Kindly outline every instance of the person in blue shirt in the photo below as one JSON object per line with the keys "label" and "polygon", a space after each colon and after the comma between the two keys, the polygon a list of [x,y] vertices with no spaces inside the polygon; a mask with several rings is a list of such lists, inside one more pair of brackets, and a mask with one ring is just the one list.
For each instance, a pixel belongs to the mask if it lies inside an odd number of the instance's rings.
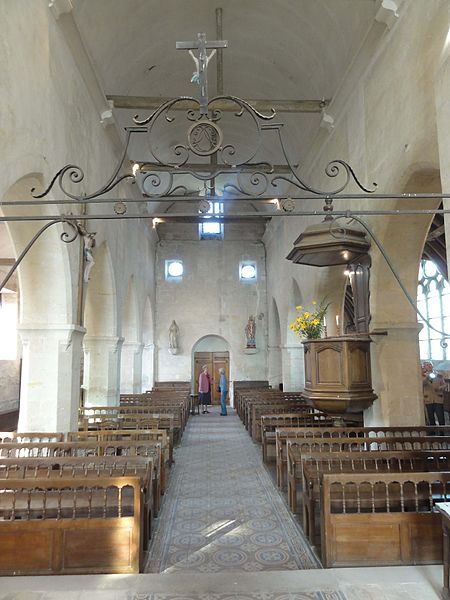
{"label": "person in blue shirt", "polygon": [[220,416],[227,416],[226,400],[228,392],[228,383],[225,375],[225,371],[224,367],[219,369],[220,377],[219,384],[221,407]]}

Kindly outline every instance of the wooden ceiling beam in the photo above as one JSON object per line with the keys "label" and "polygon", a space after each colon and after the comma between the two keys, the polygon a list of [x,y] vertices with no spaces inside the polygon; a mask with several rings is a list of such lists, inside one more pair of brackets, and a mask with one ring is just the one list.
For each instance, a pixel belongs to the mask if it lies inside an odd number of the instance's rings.
{"label": "wooden ceiling beam", "polygon": [[[278,113],[321,113],[323,109],[330,103],[330,99],[312,100],[277,100],[251,99],[245,101],[250,104],[258,111],[264,113],[270,112],[272,108]],[[140,110],[156,110],[159,106],[165,102],[174,99],[166,97],[132,96],[112,95],[107,95],[107,99],[113,102],[114,108],[118,108]],[[237,103],[230,100],[224,99],[213,102],[213,107],[224,112],[236,112],[237,108]],[[198,108],[198,104],[189,100],[177,102],[171,109],[184,111]]]}

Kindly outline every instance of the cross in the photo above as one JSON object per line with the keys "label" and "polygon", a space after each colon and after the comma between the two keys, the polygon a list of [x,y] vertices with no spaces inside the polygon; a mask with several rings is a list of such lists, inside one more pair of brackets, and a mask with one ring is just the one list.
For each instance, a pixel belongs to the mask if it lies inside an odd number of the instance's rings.
{"label": "cross", "polygon": [[[207,116],[208,110],[207,68],[209,61],[215,53],[216,49],[226,48],[228,44],[227,40],[206,41],[206,33],[197,33],[197,41],[180,42],[176,42],[176,49],[188,50],[193,58],[197,68],[198,80],[200,87],[200,113]],[[198,56],[197,58],[191,50],[198,50]],[[207,49],[212,49],[211,54],[207,54]]]}

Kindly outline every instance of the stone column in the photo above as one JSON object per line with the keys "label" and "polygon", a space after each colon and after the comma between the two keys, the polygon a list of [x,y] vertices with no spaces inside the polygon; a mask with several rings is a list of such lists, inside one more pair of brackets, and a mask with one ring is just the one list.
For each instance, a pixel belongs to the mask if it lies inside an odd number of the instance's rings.
{"label": "stone column", "polygon": [[[375,331],[386,331],[387,335],[371,335],[373,342],[371,346],[372,379],[373,389],[378,398],[371,407],[364,412],[364,425],[369,426],[395,426],[424,425],[425,421],[421,379],[419,368],[419,346],[417,340],[421,325],[416,323],[395,325],[391,324],[373,323],[372,326]],[[411,368],[412,364],[417,368]]]}
{"label": "stone column", "polygon": [[274,389],[278,389],[278,385],[283,381],[282,370],[281,348],[278,346],[268,346],[268,379],[269,383]]}
{"label": "stone column", "polygon": [[142,382],[141,391],[144,392],[153,388],[154,382],[154,360],[155,346],[152,342],[144,345],[143,349],[142,360]]}
{"label": "stone column", "polygon": [[286,391],[299,391],[303,389],[305,381],[304,364],[304,351],[303,344],[287,345],[282,347],[282,360],[283,390]]}
{"label": "stone column", "polygon": [[[448,92],[450,84],[450,51],[447,47],[447,56],[436,72],[435,87],[436,120],[437,125],[440,171],[440,177],[443,191],[448,191],[450,188],[450,149],[449,145],[450,135],[450,106],[448,100]],[[445,214],[444,219],[447,253],[447,265],[450,265],[450,214]],[[450,199],[443,199],[443,205],[444,209],[450,209]]]}
{"label": "stone column", "polygon": [[141,393],[142,366],[142,356],[144,345],[141,343],[124,341],[122,346],[121,363],[120,389],[121,393]]}
{"label": "stone column", "polygon": [[84,341],[85,363],[84,372],[85,406],[113,406],[119,404],[120,364],[121,349],[123,341],[123,337],[109,336],[85,336]]}
{"label": "stone column", "polygon": [[62,432],[78,430],[78,411],[80,395],[80,377],[83,337],[86,329],[76,325],[46,325],[42,324],[28,325],[18,327],[23,347],[23,358],[18,431],[55,431]]}

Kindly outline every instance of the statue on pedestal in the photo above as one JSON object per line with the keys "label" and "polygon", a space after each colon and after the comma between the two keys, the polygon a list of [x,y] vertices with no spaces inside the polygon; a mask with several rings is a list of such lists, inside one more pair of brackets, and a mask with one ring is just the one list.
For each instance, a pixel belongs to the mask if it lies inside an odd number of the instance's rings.
{"label": "statue on pedestal", "polygon": [[255,317],[251,314],[245,327],[246,343],[246,348],[256,348],[256,324]]}
{"label": "statue on pedestal", "polygon": [[173,320],[169,328],[169,352],[172,354],[177,354],[179,348],[178,344],[179,328],[175,320]]}

